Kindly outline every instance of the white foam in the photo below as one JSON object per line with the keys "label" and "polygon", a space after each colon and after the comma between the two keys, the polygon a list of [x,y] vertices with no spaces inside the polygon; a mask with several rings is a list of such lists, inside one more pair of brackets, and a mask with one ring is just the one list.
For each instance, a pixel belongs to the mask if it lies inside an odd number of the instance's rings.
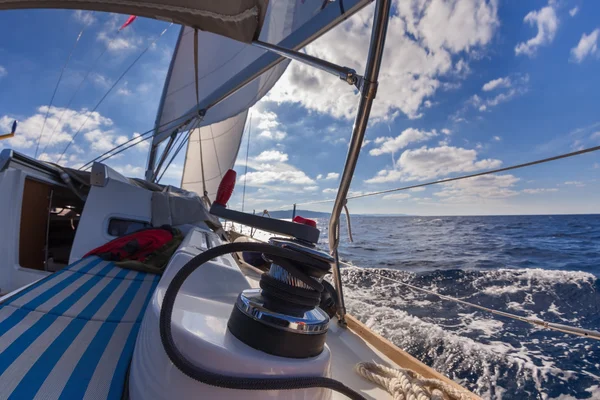
{"label": "white foam", "polygon": [[[403,310],[410,308],[427,308],[417,302],[424,299],[422,295],[382,278],[381,273],[402,281],[410,282],[415,275],[407,272],[387,269],[367,270],[354,267],[344,269],[346,304],[349,312],[361,319],[365,324],[421,360],[428,360],[433,368],[452,377],[458,369],[462,371],[461,376],[467,376],[470,370],[477,378],[476,382],[458,381],[482,397],[489,399],[501,399],[507,391],[499,385],[509,379],[517,379],[519,387],[533,381],[538,393],[543,394],[548,380],[559,380],[567,384],[581,372],[558,369],[555,358],[535,349],[550,343],[554,346],[570,350],[573,343],[557,342],[560,337],[552,336],[548,339],[529,339],[525,336],[520,339],[520,347],[513,346],[514,341],[501,341],[505,323],[501,320],[481,317],[479,312],[457,314],[461,324],[447,325],[452,331],[440,327],[426,317],[420,319]],[[496,279],[515,283],[509,286],[509,292],[514,293],[546,285],[550,289],[553,284],[569,282],[581,287],[594,284],[595,276],[582,272],[504,269],[484,272],[481,277],[474,277],[478,284],[473,286],[485,289]],[[532,294],[527,292],[522,302],[507,302],[507,307],[534,316],[533,312],[525,309],[523,305],[535,305]],[[487,338],[490,342],[483,343],[461,335],[466,334]],[[551,303],[547,310],[561,316],[556,303]],[[435,282],[426,288],[436,291]],[[507,369],[511,369],[510,378],[504,375]],[[501,286],[494,284],[495,290],[499,291]],[[532,331],[538,331],[542,328],[531,327]],[[436,307],[437,301],[429,307]]]}

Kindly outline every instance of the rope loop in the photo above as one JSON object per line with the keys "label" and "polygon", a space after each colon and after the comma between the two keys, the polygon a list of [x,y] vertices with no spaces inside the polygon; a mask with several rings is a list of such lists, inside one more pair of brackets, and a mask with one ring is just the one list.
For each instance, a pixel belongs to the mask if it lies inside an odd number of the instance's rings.
{"label": "rope loop", "polygon": [[413,371],[408,369],[398,368],[397,369],[371,362],[362,362],[355,365],[355,371],[362,377],[376,384],[384,389],[391,394],[394,400],[469,400],[472,396],[465,390],[460,390],[438,379],[428,379]]}

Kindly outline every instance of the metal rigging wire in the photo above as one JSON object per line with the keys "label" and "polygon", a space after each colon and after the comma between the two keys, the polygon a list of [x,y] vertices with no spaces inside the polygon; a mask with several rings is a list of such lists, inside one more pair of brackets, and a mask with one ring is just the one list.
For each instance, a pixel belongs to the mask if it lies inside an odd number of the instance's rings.
{"label": "metal rigging wire", "polygon": [[[200,122],[196,119],[187,125],[186,128],[189,128],[181,130],[185,133],[179,132],[179,136],[174,139],[171,147],[169,149],[168,145],[163,151],[163,153],[161,156],[161,163],[156,167],[153,180],[154,183],[158,183],[172,162],[188,139],[190,138],[194,129],[196,129]],[[164,163],[171,152],[174,151],[173,155],[165,165]]]}
{"label": "metal rigging wire", "polygon": [[56,162],[56,163],[60,163],[64,155],[74,141],[85,125],[91,116],[116,86],[120,81],[152,46],[162,37],[173,24],[172,23],[162,31],[137,57],[126,69],[102,97],[100,100],[91,111],[89,111],[86,118],[76,133],[74,134]]}
{"label": "metal rigging wire", "polygon": [[158,184],[175,158],[179,153],[183,147],[188,141],[191,135],[191,131],[189,131],[184,138],[182,134],[183,141],[182,139],[178,147],[170,159],[165,166],[165,167],[155,183],[157,183]]}
{"label": "metal rigging wire", "polygon": [[87,71],[84,77],[81,81],[73,94],[69,100],[64,108],[62,113],[51,134],[44,148],[40,154],[43,154],[46,150],[52,139],[55,133],[57,128],[62,120],[67,110],[72,103],[77,94],[91,73],[98,62],[118,37],[120,30],[117,30],[115,35],[109,42],[101,53],[93,62]]}
{"label": "metal rigging wire", "polygon": [[[177,127],[173,127],[169,129],[158,131],[161,128],[184,118],[188,115],[184,115],[173,119],[153,128],[144,132],[136,137],[134,137],[123,143],[114,147],[91,160],[82,166],[77,169],[81,170],[83,169],[87,169],[96,161],[103,159],[99,162],[101,162],[112,157],[113,156],[146,140],[153,137],[155,135],[149,135],[155,132],[158,134],[164,133],[166,131],[172,129],[177,129]],[[111,153],[116,150],[134,141],[139,141],[116,153],[112,154]],[[183,126],[189,124],[191,119],[179,125],[179,126]],[[191,113],[190,116],[195,114],[196,113]],[[140,138],[144,137],[144,139]]]}
{"label": "metal rigging wire", "polygon": [[198,129],[197,128],[201,122],[202,121],[198,121],[198,122],[194,128],[190,129],[187,133],[186,137],[182,139],[178,147],[174,153],[171,158],[165,166],[161,174],[156,181],[156,183],[159,183],[165,173],[173,161],[190,138],[194,129]]}
{"label": "metal rigging wire", "polygon": [[246,183],[247,179],[248,163],[249,149],[250,143],[250,139],[252,123],[252,114],[250,114],[250,118],[248,132],[247,145],[247,149],[245,165],[244,180],[241,211],[243,212],[244,210],[245,201]]}
{"label": "metal rigging wire", "polygon": [[[495,169],[473,174],[466,175],[418,184],[391,189],[361,194],[353,196],[348,196],[347,200],[355,199],[406,190],[433,185],[447,183],[460,180],[481,176],[502,172],[518,169],[526,167],[545,163],[575,156],[593,152],[600,150],[600,146],[596,146],[584,149],[547,158],[524,163],[502,168]],[[296,205],[305,205],[326,203],[336,201],[333,199],[324,200],[301,203],[296,203]],[[280,207],[282,208],[289,207],[290,205]]]}
{"label": "metal rigging wire", "polygon": [[37,158],[38,153],[46,122],[58,88],[62,79],[65,70],[77,46],[84,31],[88,27],[85,24],[79,33],[75,42],[71,50],[68,55],[67,59],[62,68],[58,79],[56,84],[49,104],[45,115],[42,127],[37,143],[34,158]]}
{"label": "metal rigging wire", "polygon": [[[114,147],[89,161],[85,164],[78,168],[78,170],[83,170],[87,169],[95,162],[107,155],[109,156],[104,159],[107,159],[113,156],[112,152],[134,141],[138,140],[140,141],[135,143],[131,146],[134,146],[154,136],[149,135],[154,132],[154,128],[150,130],[145,132],[136,137],[133,138],[119,145]],[[117,154],[119,153],[114,153]]]}
{"label": "metal rigging wire", "polygon": [[[96,160],[100,163],[104,162],[106,160],[123,152],[129,149],[130,148],[135,146],[149,139],[153,139],[153,135],[149,135],[144,138],[120,150],[113,153],[109,151],[107,156],[103,158]],[[140,138],[138,137],[135,138],[129,141],[130,142],[134,140]],[[87,169],[91,167],[91,165],[84,168]],[[128,143],[127,141],[125,144]]]}

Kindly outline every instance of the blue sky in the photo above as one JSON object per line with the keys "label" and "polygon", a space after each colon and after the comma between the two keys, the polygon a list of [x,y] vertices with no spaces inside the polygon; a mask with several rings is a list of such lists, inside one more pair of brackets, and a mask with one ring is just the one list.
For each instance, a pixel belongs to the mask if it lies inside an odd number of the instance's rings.
{"label": "blue sky", "polygon": [[[354,193],[386,189],[529,161],[600,144],[600,18],[600,3],[590,0],[508,2],[484,0],[414,0],[394,3],[377,99],[352,188]],[[58,75],[82,27],[87,26],[66,70],[49,114],[40,148],[42,159],[55,160],[87,117],[88,113],[134,58],[169,25],[163,22],[139,18],[111,42],[116,30],[128,16],[66,11],[30,10],[0,12],[0,126],[6,131],[14,118],[21,122],[16,138],[0,142],[0,147],[11,147],[32,156]],[[240,208],[242,185],[246,179],[246,209],[276,209],[291,203],[334,198],[347,150],[358,96],[351,88],[333,78],[293,62],[271,92],[251,110],[252,126],[248,171],[244,177],[246,143],[244,138],[236,166],[239,182],[230,206]],[[356,213],[400,213],[430,215],[566,213],[592,213],[600,211],[600,154],[590,154],[523,170],[412,191],[351,201],[350,210]],[[172,25],[122,80],[85,124],[64,157],[67,163],[75,167],[131,137],[151,129],[178,28]],[[369,20],[374,8],[370,6],[307,48],[308,52],[362,71],[369,38]],[[148,146],[139,145],[107,163],[130,176],[143,176]],[[179,184],[183,160],[177,159],[162,183]],[[64,109],[92,64],[93,70],[68,108]],[[331,203],[302,207],[328,212]],[[93,63],[110,42],[110,46],[97,64]]]}

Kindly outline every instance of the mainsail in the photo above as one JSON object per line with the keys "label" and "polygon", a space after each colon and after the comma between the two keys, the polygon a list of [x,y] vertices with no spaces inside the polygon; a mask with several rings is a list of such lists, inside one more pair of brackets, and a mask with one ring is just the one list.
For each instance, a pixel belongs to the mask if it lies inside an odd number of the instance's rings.
{"label": "mainsail", "polygon": [[[269,91],[282,75],[289,62],[274,54],[249,44],[231,40],[225,37],[202,31],[198,32],[198,47],[194,50],[194,28],[184,27],[180,33],[163,92],[156,123],[156,130],[150,154],[149,171],[154,167],[156,149],[162,141],[172,136],[173,131],[197,118],[199,109],[203,111],[203,115],[198,123],[200,127],[211,127],[213,132],[231,129],[227,136],[231,142],[216,145],[208,134],[202,133],[205,179],[216,179],[217,174],[207,174],[210,156],[204,153],[209,148],[223,149],[224,155],[216,154],[221,161],[231,159],[230,155],[237,155],[244,127],[244,122],[238,124],[231,121],[245,120],[247,111]],[[291,49],[298,50],[317,38],[366,5],[371,0],[339,0],[335,1],[311,0],[292,1],[288,0],[271,0],[267,11],[259,38],[261,41]],[[195,131],[188,145],[182,187],[202,194],[202,174],[197,143],[193,141]],[[219,176],[234,164],[235,158],[228,162],[220,162]],[[197,75],[194,60],[195,50],[198,58]],[[211,195],[217,189],[206,189]],[[209,132],[201,128],[201,132]]]}

